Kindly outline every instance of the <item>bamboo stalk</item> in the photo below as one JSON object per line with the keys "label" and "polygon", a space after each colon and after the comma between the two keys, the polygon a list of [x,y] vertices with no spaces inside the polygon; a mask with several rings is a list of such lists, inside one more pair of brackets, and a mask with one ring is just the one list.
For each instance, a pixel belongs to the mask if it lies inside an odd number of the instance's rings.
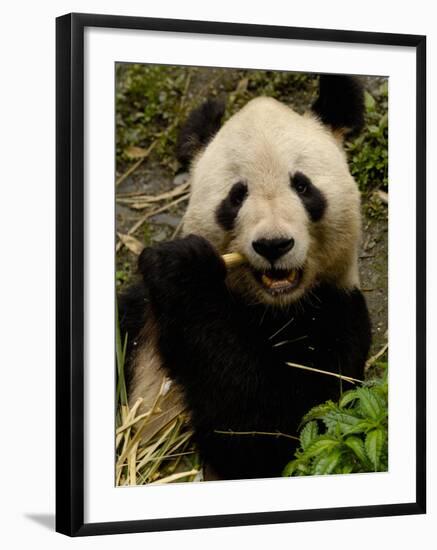
{"label": "bamboo stalk", "polygon": [[180,185],[175,189],[162,193],[158,195],[147,195],[143,193],[134,195],[130,197],[126,196],[118,195],[116,199],[118,203],[125,204],[129,205],[138,203],[144,203],[143,206],[145,208],[151,203],[160,202],[166,200],[175,198],[183,194],[188,191],[190,185],[189,181],[184,184]]}
{"label": "bamboo stalk", "polygon": [[118,428],[117,427],[116,434],[118,435],[120,434],[137,423],[145,418],[149,417],[151,413],[151,411],[142,414],[133,418],[133,419],[128,421],[123,425]]}
{"label": "bamboo stalk", "polygon": [[256,435],[269,436],[282,437],[291,439],[299,441],[299,437],[298,437],[280,432],[256,431],[238,431],[226,430],[228,431],[220,430],[214,430],[215,433],[226,435],[249,435],[253,436]]}
{"label": "bamboo stalk", "polygon": [[378,359],[384,355],[388,348],[388,342],[386,342],[382,348],[374,355],[367,360],[365,367],[366,370],[370,368]]}
{"label": "bamboo stalk", "polygon": [[308,371],[335,377],[348,382],[352,384],[361,383],[364,381],[355,378],[331,372],[302,365],[290,362],[285,362],[286,365],[292,367]]}
{"label": "bamboo stalk", "polygon": [[150,483],[150,485],[156,485],[168,483],[187,477],[190,477],[195,475],[199,473],[197,469],[192,469],[192,470],[184,472],[176,473],[162,479],[158,479],[158,480]]}
{"label": "bamboo stalk", "polygon": [[223,255],[222,258],[224,261],[227,268],[231,268],[236,267],[243,264],[247,261],[245,257],[240,254],[236,252],[231,252],[233,253],[228,253]]}

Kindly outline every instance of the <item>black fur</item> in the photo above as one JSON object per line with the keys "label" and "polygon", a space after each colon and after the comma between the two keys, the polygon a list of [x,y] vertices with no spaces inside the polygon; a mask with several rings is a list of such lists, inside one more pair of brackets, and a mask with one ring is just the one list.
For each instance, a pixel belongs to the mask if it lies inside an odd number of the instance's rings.
{"label": "black fur", "polygon": [[315,222],[319,221],[323,216],[326,209],[327,203],[325,196],[317,187],[313,185],[310,179],[301,172],[297,172],[292,176],[290,178],[290,182],[292,187],[296,192],[302,201],[312,221]]}
{"label": "black fur", "polygon": [[[137,339],[141,330],[144,326],[149,312],[149,303],[148,294],[145,285],[141,282],[131,285],[131,286],[117,297],[120,329],[123,343],[127,334],[127,345],[126,356],[129,357],[133,349],[137,348],[140,343]],[[132,378],[131,365],[128,360],[125,370],[126,385],[129,387]]]}
{"label": "black fur", "polygon": [[221,121],[224,114],[226,105],[223,98],[207,99],[204,103],[192,111],[188,117],[179,134],[176,149],[176,155],[183,169],[187,167],[197,152],[198,152],[209,142],[219,129],[221,125]]}
{"label": "black fur", "polygon": [[312,108],[319,117],[323,123],[329,126],[334,130],[344,130],[350,135],[355,135],[361,130],[364,124],[364,98],[363,87],[357,78],[351,76],[341,75],[321,75],[319,85],[319,96]]}
{"label": "black fur", "polygon": [[[287,462],[292,459],[296,444],[294,440],[282,436],[221,434],[216,432],[277,432],[296,435],[302,415],[315,404],[338,397],[341,389],[351,387],[335,378],[300,370],[284,364],[288,361],[361,379],[370,341],[369,318],[364,298],[358,289],[348,293],[329,286],[319,286],[297,304],[286,309],[249,306],[227,288],[225,283],[226,269],[222,260],[208,242],[201,237],[191,236],[146,249],[140,255],[139,264],[150,299],[150,305],[159,324],[159,347],[166,369],[184,388],[187,402],[191,410],[195,437],[203,459],[224,479],[253,478],[278,476]],[[124,304],[141,310],[143,301],[137,307],[128,299]]]}
{"label": "black fur", "polygon": [[217,222],[220,225],[226,230],[232,230],[234,226],[235,220],[248,192],[247,184],[243,182],[238,182],[233,185],[225,199],[218,206],[215,213]]}

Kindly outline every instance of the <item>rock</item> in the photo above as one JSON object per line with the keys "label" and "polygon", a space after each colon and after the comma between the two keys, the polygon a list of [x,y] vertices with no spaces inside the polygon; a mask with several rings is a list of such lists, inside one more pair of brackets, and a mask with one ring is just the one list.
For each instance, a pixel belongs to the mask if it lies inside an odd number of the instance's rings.
{"label": "rock", "polygon": [[162,242],[168,239],[169,237],[168,232],[164,229],[162,229],[152,235],[151,240],[153,242]]}
{"label": "rock", "polygon": [[178,186],[184,184],[188,179],[189,175],[187,172],[183,172],[176,175],[173,181],[173,185]]}
{"label": "rock", "polygon": [[179,225],[181,218],[181,217],[173,215],[166,213],[161,213],[163,214],[158,214],[150,218],[151,221],[156,224],[161,225],[167,225],[173,228],[175,228]]}

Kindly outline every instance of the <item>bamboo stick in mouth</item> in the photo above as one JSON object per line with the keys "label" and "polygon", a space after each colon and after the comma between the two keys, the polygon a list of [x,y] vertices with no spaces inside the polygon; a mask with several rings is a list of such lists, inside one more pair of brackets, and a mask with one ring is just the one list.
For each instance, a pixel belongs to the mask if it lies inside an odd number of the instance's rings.
{"label": "bamboo stick in mouth", "polygon": [[228,269],[231,268],[236,267],[243,264],[247,262],[246,258],[239,253],[235,252],[231,252],[233,253],[229,253],[222,255],[222,258],[225,263],[225,264]]}

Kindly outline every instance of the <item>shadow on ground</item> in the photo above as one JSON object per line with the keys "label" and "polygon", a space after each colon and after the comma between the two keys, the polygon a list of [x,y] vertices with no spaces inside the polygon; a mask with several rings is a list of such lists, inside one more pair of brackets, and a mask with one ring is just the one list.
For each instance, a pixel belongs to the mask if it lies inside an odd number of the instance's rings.
{"label": "shadow on ground", "polygon": [[25,517],[51,531],[55,530],[55,514],[44,514],[34,513],[30,513],[25,515]]}

